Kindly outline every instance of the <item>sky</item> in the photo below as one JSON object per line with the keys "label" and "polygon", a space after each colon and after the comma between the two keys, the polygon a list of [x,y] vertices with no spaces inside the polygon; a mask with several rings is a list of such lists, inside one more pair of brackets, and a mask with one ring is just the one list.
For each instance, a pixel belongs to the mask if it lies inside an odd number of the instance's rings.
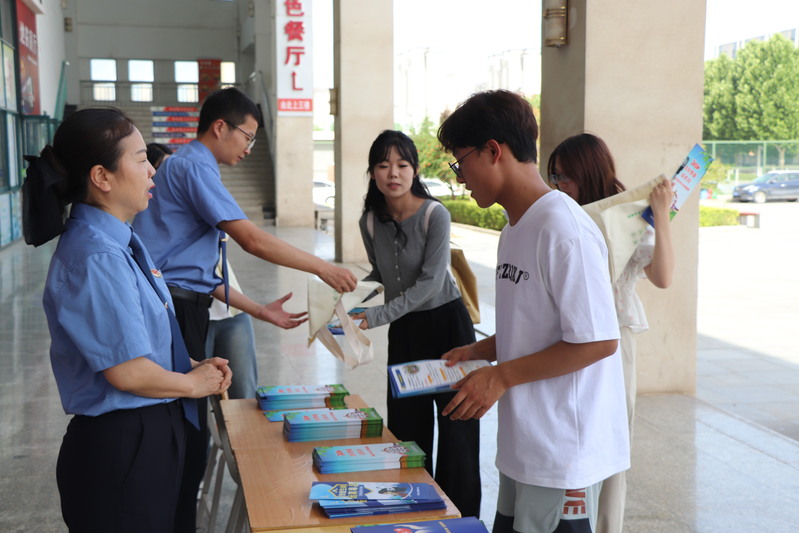
{"label": "sky", "polygon": [[[415,48],[434,48],[464,55],[475,54],[488,55],[510,49],[540,49],[540,0],[394,0],[394,32],[396,53]],[[799,27],[799,0],[707,0],[705,60],[715,56],[715,48],[722,44]],[[315,82],[316,87],[332,86],[332,49],[322,43],[332,43],[332,0],[314,0]]]}

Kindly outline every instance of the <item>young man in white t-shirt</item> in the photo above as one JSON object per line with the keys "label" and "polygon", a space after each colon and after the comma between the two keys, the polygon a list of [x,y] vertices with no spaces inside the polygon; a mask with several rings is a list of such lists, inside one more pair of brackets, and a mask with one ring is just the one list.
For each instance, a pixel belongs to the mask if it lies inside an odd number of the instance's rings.
{"label": "young man in white t-shirt", "polygon": [[629,444],[622,367],[617,349],[619,333],[607,264],[607,249],[600,231],[575,201],[544,183],[537,166],[536,140],[539,130],[530,105],[522,97],[507,91],[488,91],[473,95],[445,120],[437,134],[441,143],[458,160],[450,166],[480,207],[486,208],[498,202],[507,212],[509,222],[500,238],[496,276],[496,335],[443,355],[451,361],[484,359],[498,363],[472,373],[455,386],[460,390],[442,413],[456,420],[482,417],[498,400],[497,466],[500,472],[500,486],[494,532],[593,532],[596,520],[597,500],[602,480],[629,467]]}

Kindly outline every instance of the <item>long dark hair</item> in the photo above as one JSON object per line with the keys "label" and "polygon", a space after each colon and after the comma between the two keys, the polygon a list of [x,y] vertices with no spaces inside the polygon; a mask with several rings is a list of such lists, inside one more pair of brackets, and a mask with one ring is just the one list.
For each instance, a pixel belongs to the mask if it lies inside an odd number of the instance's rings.
{"label": "long dark hair", "polygon": [[556,163],[563,175],[577,184],[579,189],[578,204],[583,205],[594,202],[624,191],[626,187],[617,179],[614,161],[609,149],[603,139],[588,133],[582,133],[568,138],[559,144],[551,154],[549,158],[547,167],[549,175],[556,174]]}
{"label": "long dark hair", "polygon": [[135,126],[131,119],[120,110],[112,107],[82,109],[69,115],[56,130],[52,144],[45,147],[39,156],[25,156],[29,164],[23,188],[23,228],[26,242],[37,246],[46,242],[63,232],[66,206],[72,203],[85,200],[88,192],[88,179],[91,168],[99,164],[111,171],[116,171],[122,152],[120,142],[134,131]]}
{"label": "long dark hair", "polygon": [[414,174],[411,191],[414,196],[439,201],[430,194],[418,175],[419,165],[419,158],[417,149],[413,140],[401,131],[391,130],[384,130],[373,142],[369,150],[367,172],[370,177],[367,193],[364,199],[364,213],[372,211],[377,220],[383,223],[390,222],[394,225],[397,236],[403,246],[408,239],[397,222],[388,212],[384,195],[378,188],[374,179],[372,179],[374,168],[380,163],[388,160],[391,148],[395,148],[400,158],[410,163],[413,168]]}

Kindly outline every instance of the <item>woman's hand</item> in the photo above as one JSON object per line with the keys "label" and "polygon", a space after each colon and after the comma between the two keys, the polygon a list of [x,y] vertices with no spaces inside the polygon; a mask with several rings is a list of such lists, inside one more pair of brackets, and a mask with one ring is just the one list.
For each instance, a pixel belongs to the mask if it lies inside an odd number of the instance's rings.
{"label": "woman's hand", "polygon": [[275,325],[283,329],[292,329],[307,321],[307,312],[297,313],[289,313],[283,309],[283,304],[291,298],[293,294],[289,293],[284,296],[268,304],[259,307],[257,311],[253,314],[254,317]]}

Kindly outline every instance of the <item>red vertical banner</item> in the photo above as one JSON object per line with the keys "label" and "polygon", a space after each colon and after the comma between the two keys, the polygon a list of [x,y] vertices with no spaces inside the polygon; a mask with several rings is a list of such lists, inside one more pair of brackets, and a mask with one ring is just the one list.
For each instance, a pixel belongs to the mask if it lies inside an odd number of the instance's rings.
{"label": "red vertical banner", "polygon": [[214,91],[221,88],[221,60],[217,59],[198,59],[199,80],[198,87],[199,103],[202,104],[208,95]]}
{"label": "red vertical banner", "polygon": [[313,57],[311,17],[312,9],[312,0],[278,0],[276,4],[277,102],[277,111],[279,115],[304,115],[308,116],[313,114]]}
{"label": "red vertical banner", "polygon": [[23,0],[17,0],[18,50],[20,69],[20,78],[22,113],[29,115],[37,115],[41,114],[39,83],[38,42],[36,15]]}

